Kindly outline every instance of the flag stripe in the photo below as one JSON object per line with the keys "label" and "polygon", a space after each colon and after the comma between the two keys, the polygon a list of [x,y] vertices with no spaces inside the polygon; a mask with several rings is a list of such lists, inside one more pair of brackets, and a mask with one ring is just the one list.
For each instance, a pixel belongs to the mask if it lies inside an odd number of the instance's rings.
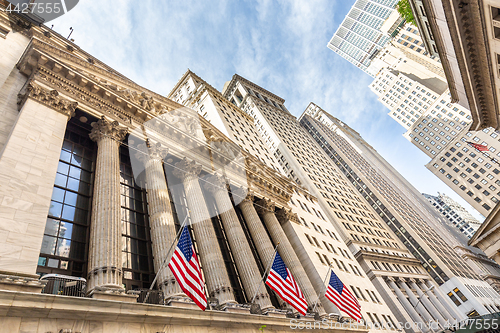
{"label": "flag stripe", "polygon": [[186,225],[183,229],[176,248],[168,265],[184,293],[189,297],[203,310],[205,310],[207,306],[207,301],[204,289],[204,284],[198,260]]}
{"label": "flag stripe", "polygon": [[307,301],[306,301],[300,288],[278,253],[276,253],[275,257],[265,283],[273,290],[287,303],[294,307],[297,311],[303,315],[306,315],[308,306]]}
{"label": "flag stripe", "polygon": [[358,301],[345,285],[344,285],[332,270],[331,274],[330,281],[326,289],[325,296],[326,298],[336,305],[339,310],[345,313],[354,319],[358,321],[362,319],[361,311],[361,307]]}

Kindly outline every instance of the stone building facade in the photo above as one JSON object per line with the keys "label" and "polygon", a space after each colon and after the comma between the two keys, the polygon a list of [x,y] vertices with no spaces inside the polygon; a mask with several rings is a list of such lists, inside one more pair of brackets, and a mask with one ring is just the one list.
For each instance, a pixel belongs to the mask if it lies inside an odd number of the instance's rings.
{"label": "stone building facade", "polygon": [[473,234],[477,231],[481,224],[482,223],[473,216],[462,206],[444,193],[438,193],[438,196],[434,196],[427,194],[423,194],[424,196],[447,221],[461,232],[468,238],[471,238]]}
{"label": "stone building facade", "polygon": [[[349,287],[359,300],[363,318],[368,322],[384,325],[394,325],[396,320],[361,267],[352,255],[346,243],[339,237],[328,216],[321,207],[316,197],[303,187],[296,186],[290,201],[292,211],[297,217],[282,222],[282,226],[291,242],[313,285],[319,295],[324,289],[325,281],[330,265],[341,281],[349,281]],[[182,98],[184,105],[193,108],[213,124],[220,124],[220,130],[225,133],[245,151],[261,153],[263,160],[280,172],[284,173],[283,168],[276,160],[273,154],[268,151],[273,149],[272,145],[268,147],[255,124],[254,119],[239,108],[236,101],[242,102],[243,97],[239,92],[234,95],[231,102],[215,89],[193,72],[187,71],[168,96],[173,99]],[[322,302],[328,306],[328,301]]]}
{"label": "stone building facade", "polygon": [[[47,332],[51,331],[96,332],[124,331],[133,332],[207,332],[215,327],[221,332],[232,331],[253,332],[266,324],[266,331],[279,332],[291,330],[282,302],[260,282],[264,270],[272,260],[273,248],[279,243],[279,252],[306,296],[311,314],[300,319],[313,324],[315,315],[325,319],[328,315],[282,226],[292,216],[289,206],[294,184],[257,158],[242,150],[223,133],[194,111],[138,85],[46,27],[32,26],[20,16],[5,13],[3,1],[0,13],[0,25],[4,35],[0,40],[0,49],[9,51],[2,55],[0,69],[0,110],[2,117],[0,136],[0,176],[4,185],[0,188],[0,292],[3,328],[11,332]],[[164,265],[178,229],[187,221],[202,268],[210,308],[204,312],[194,308]],[[60,292],[64,294],[76,286],[69,277],[86,279],[84,294],[73,297],[50,294],[48,276],[65,286]],[[156,275],[160,304],[141,304],[137,301],[145,295],[139,291],[149,287]],[[366,332],[366,328],[354,325],[341,328],[330,327],[332,332]]]}
{"label": "stone building facade", "polygon": [[[301,124],[327,153],[333,162],[338,165],[356,189],[368,202],[387,225],[415,258],[417,258],[439,286],[442,294],[447,295],[454,304],[453,311],[459,312],[461,316],[470,316],[477,313],[486,314],[499,311],[500,297],[490,284],[481,277],[454,248],[465,245],[466,241],[461,242],[453,237],[448,230],[443,229],[442,224],[430,211],[429,203],[367,143],[349,126],[327,113],[312,102],[300,118]],[[379,270],[376,264],[374,270]]]}
{"label": "stone building facade", "polygon": [[[419,305],[413,297],[420,289],[423,294],[427,286],[418,286],[425,282],[431,286],[435,283],[418,261],[365,200],[362,196],[357,195],[356,189],[338,166],[334,164],[313,138],[284,107],[284,100],[261,87],[235,74],[231,81],[226,84],[223,92],[225,97],[240,107],[246,113],[254,118],[259,133],[282,167],[287,176],[303,186],[317,199],[320,207],[341,238],[347,245],[350,251],[370,280],[398,320],[402,322],[421,322],[422,326],[414,331],[428,331],[431,327],[424,325],[430,320],[443,321],[444,318],[436,318],[432,307],[441,305],[429,305],[429,310]],[[437,288],[433,288],[440,296],[439,303],[449,307],[449,312],[443,312],[451,321],[462,319],[464,315],[457,313]],[[384,282],[384,276],[403,276],[409,279],[394,280],[394,284],[386,288],[388,282]],[[377,277],[373,272],[378,269],[386,272]],[[419,289],[413,289],[412,280]],[[302,205],[302,201],[293,195],[292,200],[300,200]],[[376,261],[379,266],[371,266]],[[234,96],[243,97],[238,99]]]}

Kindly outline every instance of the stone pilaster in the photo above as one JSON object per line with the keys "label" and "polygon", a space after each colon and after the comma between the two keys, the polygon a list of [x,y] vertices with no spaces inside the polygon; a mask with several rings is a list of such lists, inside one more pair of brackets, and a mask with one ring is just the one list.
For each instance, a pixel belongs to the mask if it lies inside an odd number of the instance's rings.
{"label": "stone pilaster", "polygon": [[127,129],[119,126],[118,121],[110,122],[103,117],[99,121],[92,124],[93,128],[90,137],[98,146],[94,182],[94,186],[90,232],[88,280],[87,292],[111,290],[123,291],[122,282],[122,239],[120,211],[120,182],[119,149],[120,143],[127,133]]}
{"label": "stone pilaster", "polygon": [[309,307],[308,311],[312,311],[313,307],[322,316],[326,314],[326,313],[312,285],[293,248],[276,217],[274,212],[275,206],[270,200],[262,199],[257,204],[258,209],[263,217],[264,222],[271,237],[276,244],[279,243],[278,251],[284,262],[291,272],[299,285],[308,303]]}
{"label": "stone pilaster", "polygon": [[137,158],[144,163],[145,167],[146,187],[148,206],[151,239],[152,243],[152,252],[154,259],[154,265],[157,276],[157,284],[163,292],[164,296],[167,301],[173,297],[186,297],[171,271],[166,265],[162,268],[163,264],[169,254],[168,251],[175,239],[176,235],[176,229],[171,206],[170,197],[163,168],[163,159],[168,153],[168,149],[162,147],[160,143],[156,143],[148,146],[144,145],[136,154]]}
{"label": "stone pilaster", "polygon": [[193,161],[189,162],[185,157],[183,160],[175,164],[176,168],[173,173],[177,177],[181,179],[183,183],[188,207],[189,207],[192,226],[196,240],[209,297],[216,297],[219,301],[219,305],[231,303],[236,303],[234,297],[225,265],[208,209],[205,203],[203,193],[199,183],[198,179],[202,166]]}
{"label": "stone pilaster", "polygon": [[409,283],[412,288],[415,289],[420,298],[421,301],[427,309],[432,316],[438,320],[440,324],[444,327],[447,325],[446,320],[437,308],[432,304],[424,293],[416,283],[414,279],[410,279]]}
{"label": "stone pilaster", "polygon": [[267,309],[272,307],[269,297],[265,287],[261,282],[262,277],[255,261],[250,247],[228,194],[224,178],[216,175],[208,177],[204,187],[208,189],[215,199],[220,217],[221,217],[229,244],[244,288],[249,302],[256,294],[255,303],[259,304],[262,310]]}
{"label": "stone pilaster", "polygon": [[[43,286],[37,284],[38,278],[36,271],[48,212],[50,207],[54,181],[58,166],[61,149],[68,120],[68,115],[55,108],[43,104],[34,98],[29,98],[23,105],[12,127],[8,129],[10,133],[0,154],[0,203],[0,238],[3,240],[0,245],[0,289],[31,291],[40,291]],[[19,275],[26,279],[18,279]],[[27,283],[18,283],[23,280]]]}

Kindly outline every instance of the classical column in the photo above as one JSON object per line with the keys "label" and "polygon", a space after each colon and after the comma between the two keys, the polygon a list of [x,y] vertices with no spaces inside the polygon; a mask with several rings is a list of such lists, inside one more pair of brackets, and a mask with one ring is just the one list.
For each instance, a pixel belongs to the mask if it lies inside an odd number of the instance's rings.
{"label": "classical column", "polygon": [[253,201],[253,194],[250,193],[240,202],[239,207],[242,213],[251,236],[253,240],[258,253],[265,267],[267,268],[273,258],[274,254],[274,249],[273,245],[261,220],[254,206]]}
{"label": "classical column", "polygon": [[[245,193],[244,199],[240,202],[239,207],[242,213],[255,246],[265,269],[270,265],[274,255],[274,247],[260,218],[253,204],[253,193]],[[278,299],[281,305],[289,306],[286,302],[282,301],[278,295]]]}
{"label": "classical column", "polygon": [[[431,293],[435,294],[436,297],[445,308],[457,321],[460,321],[467,318],[465,315],[460,313],[451,302],[441,291],[437,285],[433,285],[435,286]],[[428,280],[424,280],[424,285],[428,288],[426,289],[430,289],[433,284]]]}
{"label": "classical column", "polygon": [[300,287],[308,303],[310,312],[314,307],[321,316],[326,315],[326,313],[312,285],[293,248],[280,225],[280,224],[275,215],[274,210],[275,209],[274,205],[270,200],[262,199],[257,204],[258,209],[262,215],[268,231],[275,244],[279,243],[278,251],[284,262],[288,268],[292,273],[294,278]]}
{"label": "classical column", "polygon": [[219,305],[231,303],[236,303],[231,287],[230,281],[210,216],[198,179],[202,166],[193,161],[189,162],[185,157],[183,160],[175,164],[176,168],[173,172],[174,175],[182,180],[187,202],[190,212],[190,216],[193,230],[196,238],[197,246],[209,295],[209,297],[216,297],[219,301]]}
{"label": "classical column", "polygon": [[410,300],[410,302],[420,315],[424,317],[425,321],[429,323],[435,319],[429,314],[427,310],[422,303],[417,298],[405,280],[400,278],[400,282],[402,286]]}
{"label": "classical column", "polygon": [[224,178],[216,175],[207,178],[204,187],[214,196],[217,206],[231,250],[233,256],[249,302],[256,295],[255,303],[259,304],[262,309],[267,309],[272,307],[269,296],[264,285],[261,282],[262,277],[253,256],[252,252],[230,198],[228,194]]}
{"label": "classical column", "polygon": [[414,279],[410,279],[410,284],[413,289],[415,289],[420,298],[421,301],[428,310],[431,315],[438,320],[440,324],[444,327],[447,325],[446,320],[437,308],[432,304],[424,293],[416,283]]}
{"label": "classical column", "polygon": [[169,253],[167,252],[175,240],[176,234],[176,230],[171,205],[170,198],[162,163],[163,159],[168,153],[168,149],[162,147],[160,143],[148,145],[143,145],[136,155],[137,158],[144,163],[145,167],[146,189],[147,196],[151,239],[155,271],[158,278],[157,283],[160,287],[166,300],[168,300],[175,296],[187,297],[182,291],[170,269],[166,265],[160,270]]}
{"label": "classical column", "polygon": [[433,292],[433,291],[426,287],[425,283],[422,283],[423,288],[426,292],[426,293],[429,297],[429,299],[431,302],[436,308],[441,315],[445,317],[445,319],[450,321],[452,324],[455,320],[454,316],[446,309],[436,297]]}
{"label": "classical column", "polygon": [[123,291],[122,280],[122,245],[120,185],[119,146],[127,133],[127,129],[119,126],[118,121],[110,122],[103,117],[97,122],[91,124],[93,128],[90,134],[90,138],[97,143],[98,147],[96,160],[90,231],[88,278],[87,292],[110,290]]}
{"label": "classical column", "polygon": [[[387,282],[385,281],[383,276],[375,276],[372,282],[375,287],[379,292],[383,300],[388,306],[391,311],[395,316],[397,321],[403,323],[408,322],[410,323],[414,321],[413,319],[403,306],[403,305],[398,299],[394,292],[392,292]],[[420,332],[422,331],[414,329],[415,332]]]}
{"label": "classical column", "polygon": [[387,282],[389,285],[394,291],[395,292],[398,299],[401,303],[405,309],[407,313],[411,316],[415,324],[419,324],[422,325],[422,331],[424,332],[428,332],[429,330],[425,325],[422,320],[420,316],[414,308],[413,306],[402,292],[399,287],[395,282],[394,278],[389,277],[388,279],[387,277]]}

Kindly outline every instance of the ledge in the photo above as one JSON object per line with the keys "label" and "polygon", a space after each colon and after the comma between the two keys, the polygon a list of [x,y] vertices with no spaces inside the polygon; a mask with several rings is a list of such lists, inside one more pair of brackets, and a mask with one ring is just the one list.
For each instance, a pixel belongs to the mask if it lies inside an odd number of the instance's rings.
{"label": "ledge", "polygon": [[[104,300],[23,292],[7,291],[0,290],[0,317],[6,317],[10,319],[19,318],[23,321],[66,319],[107,323],[131,324],[154,325],[154,324],[204,327],[245,328],[249,331],[259,329],[262,325],[266,325],[266,330],[287,331],[293,331],[290,327],[290,319],[268,316],[209,310],[203,311],[194,309],[157,305],[122,302],[110,300]],[[340,328],[323,330],[327,332],[367,332],[366,329],[351,327]],[[305,322],[312,322],[310,318],[300,318]]]}

